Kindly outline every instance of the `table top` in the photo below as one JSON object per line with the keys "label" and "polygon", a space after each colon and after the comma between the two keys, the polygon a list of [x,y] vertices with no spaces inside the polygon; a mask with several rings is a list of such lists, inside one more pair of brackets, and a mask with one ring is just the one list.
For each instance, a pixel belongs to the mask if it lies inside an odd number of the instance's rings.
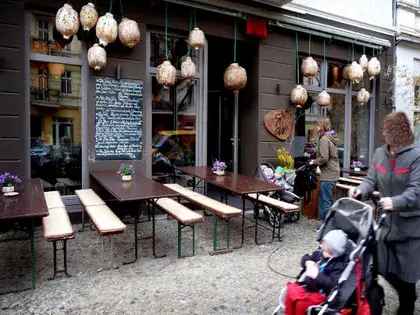
{"label": "table top", "polygon": [[122,182],[120,175],[113,171],[95,171],[91,172],[91,176],[111,194],[119,201],[137,201],[144,200],[167,197],[177,197],[179,194],[159,183],[141,174],[135,174],[130,182]]}
{"label": "table top", "polygon": [[40,179],[30,179],[23,184],[23,188],[18,190],[19,195],[10,197],[6,197],[1,194],[0,197],[0,220],[22,219],[42,217],[47,216],[49,213],[45,199],[42,185]]}
{"label": "table top", "polygon": [[225,175],[221,176],[215,175],[208,166],[188,166],[186,167],[176,167],[181,171],[189,175],[200,178],[206,182],[218,187],[229,191],[235,194],[239,195],[243,195],[251,193],[255,193],[275,191],[281,190],[282,188],[274,184],[265,182],[254,177],[239,174],[235,174],[230,172],[225,172]]}

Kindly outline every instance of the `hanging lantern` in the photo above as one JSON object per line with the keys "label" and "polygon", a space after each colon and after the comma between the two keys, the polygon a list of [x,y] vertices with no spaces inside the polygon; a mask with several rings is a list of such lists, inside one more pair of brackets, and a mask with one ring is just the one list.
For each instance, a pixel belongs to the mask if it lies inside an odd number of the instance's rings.
{"label": "hanging lantern", "polygon": [[357,102],[362,105],[366,104],[369,100],[370,96],[370,93],[364,88],[362,88],[357,94]]}
{"label": "hanging lantern", "polygon": [[359,63],[363,70],[363,72],[367,72],[366,71],[368,67],[368,59],[366,55],[364,54],[360,57],[359,62]]}
{"label": "hanging lantern", "polygon": [[62,34],[65,39],[69,39],[72,36],[78,32],[79,26],[79,19],[78,14],[72,7],[72,6],[66,3],[57,12],[55,21],[57,30]]}
{"label": "hanging lantern", "polygon": [[101,70],[106,64],[107,57],[105,49],[96,43],[88,50],[88,63],[90,67],[97,71]]}
{"label": "hanging lantern", "polygon": [[61,77],[64,73],[65,69],[64,64],[56,63],[48,63],[48,71],[51,76],[55,79],[57,80],[61,78]]}
{"label": "hanging lantern", "polygon": [[204,32],[197,27],[194,27],[190,32],[188,41],[190,46],[193,48],[197,50],[205,46],[205,37]]}
{"label": "hanging lantern", "polygon": [[350,80],[354,83],[356,83],[356,84],[363,80],[363,70],[361,66],[355,61],[353,61],[349,69],[348,75]]}
{"label": "hanging lantern", "polygon": [[157,72],[156,76],[158,83],[164,86],[164,87],[168,87],[174,85],[176,80],[176,69],[171,63],[169,60],[165,60],[164,62],[160,64],[157,68]]}
{"label": "hanging lantern", "polygon": [[349,76],[351,65],[349,65],[351,64],[347,65],[343,68],[343,72],[342,74],[344,79],[346,80],[350,80],[350,76]]}
{"label": "hanging lantern", "polygon": [[246,86],[247,80],[247,75],[246,70],[237,63],[231,63],[226,69],[224,73],[224,84],[225,88],[229,90],[238,91]]}
{"label": "hanging lantern", "polygon": [[293,90],[292,88],[290,99],[291,97],[291,102],[297,106],[295,107],[303,107],[307,101],[308,97],[308,95],[306,89],[301,85],[297,85]]}
{"label": "hanging lantern", "polygon": [[301,70],[303,74],[303,76],[310,78],[312,78],[316,76],[318,72],[318,65],[316,61],[310,56],[303,60],[301,67]]}
{"label": "hanging lantern", "polygon": [[82,26],[84,31],[88,31],[94,27],[95,26],[98,19],[98,14],[96,10],[95,5],[91,3],[88,3],[81,8],[80,15],[80,22]]}
{"label": "hanging lantern", "polygon": [[139,43],[140,39],[140,30],[138,25],[136,21],[124,17],[120,23],[118,27],[118,35],[120,40],[122,44],[130,48],[132,48]]}
{"label": "hanging lantern", "polygon": [[331,102],[331,98],[329,94],[324,90],[318,95],[317,100],[317,104],[322,107],[325,106],[329,106]]}
{"label": "hanging lantern", "polygon": [[117,37],[118,31],[118,25],[112,14],[109,12],[99,18],[97,22],[96,29],[96,36],[98,37],[100,45],[104,46],[115,41]]}
{"label": "hanging lantern", "polygon": [[184,79],[194,78],[196,71],[196,67],[194,63],[191,58],[192,57],[187,56],[185,60],[182,62],[181,67],[181,77]]}
{"label": "hanging lantern", "polygon": [[369,75],[370,80],[371,80],[380,73],[381,69],[381,65],[379,61],[376,57],[372,57],[369,61],[367,70]]}

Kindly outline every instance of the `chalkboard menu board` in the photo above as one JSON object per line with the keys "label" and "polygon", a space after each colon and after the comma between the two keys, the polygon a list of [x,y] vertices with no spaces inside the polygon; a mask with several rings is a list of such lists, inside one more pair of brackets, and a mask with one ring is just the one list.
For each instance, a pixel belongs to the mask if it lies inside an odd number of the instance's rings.
{"label": "chalkboard menu board", "polygon": [[96,127],[95,138],[96,160],[130,160],[141,159],[141,155],[143,150],[143,82],[138,80],[117,80],[110,78],[98,77],[96,80],[96,99],[95,122]]}

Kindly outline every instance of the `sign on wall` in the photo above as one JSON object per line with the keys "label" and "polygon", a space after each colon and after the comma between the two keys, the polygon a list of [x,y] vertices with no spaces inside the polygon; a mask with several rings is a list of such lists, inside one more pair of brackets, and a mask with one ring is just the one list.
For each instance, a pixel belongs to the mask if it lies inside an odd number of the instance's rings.
{"label": "sign on wall", "polygon": [[97,160],[135,160],[141,159],[143,148],[143,82],[139,80],[116,80],[111,78],[99,77],[96,80],[96,98],[95,121],[95,151]]}

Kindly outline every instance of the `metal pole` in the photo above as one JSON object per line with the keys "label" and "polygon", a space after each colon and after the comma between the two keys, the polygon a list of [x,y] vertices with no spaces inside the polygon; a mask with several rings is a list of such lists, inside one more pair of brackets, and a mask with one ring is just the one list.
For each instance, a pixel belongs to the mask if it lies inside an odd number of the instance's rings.
{"label": "metal pole", "polygon": [[238,110],[239,92],[235,90],[234,95],[234,122],[233,143],[233,171],[236,175],[238,172],[238,117],[239,113]]}
{"label": "metal pole", "polygon": [[218,117],[219,115],[218,120],[218,159],[220,160],[222,159],[221,154],[221,146],[222,122],[222,112],[221,114],[222,106],[222,96],[220,93],[219,96]]}

